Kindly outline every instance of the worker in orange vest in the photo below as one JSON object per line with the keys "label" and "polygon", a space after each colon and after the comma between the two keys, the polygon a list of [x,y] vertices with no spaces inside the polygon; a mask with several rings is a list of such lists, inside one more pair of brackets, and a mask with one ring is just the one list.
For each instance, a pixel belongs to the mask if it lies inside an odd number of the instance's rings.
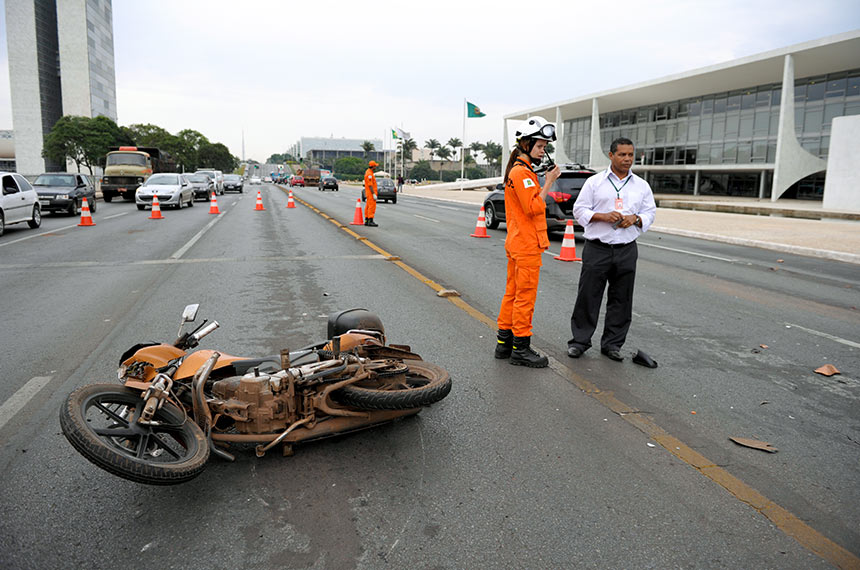
{"label": "worker in orange vest", "polygon": [[544,185],[540,186],[538,176],[533,169],[543,160],[548,142],[556,140],[555,125],[538,116],[525,120],[515,134],[517,143],[510,156],[505,175],[505,208],[507,231],[505,246],[507,258],[507,273],[506,286],[497,321],[498,328],[495,358],[510,358],[510,364],[539,368],[547,367],[548,359],[531,348],[532,322],[542,261],[542,252],[550,246],[547,234],[545,197],[561,173],[556,165],[546,173]]}
{"label": "worker in orange vest", "polygon": [[364,226],[379,227],[374,221],[376,207],[377,183],[374,173],[374,169],[378,166],[377,162],[371,160],[368,165],[368,168],[365,174],[364,181],[365,196],[366,200],[365,215],[365,219]]}

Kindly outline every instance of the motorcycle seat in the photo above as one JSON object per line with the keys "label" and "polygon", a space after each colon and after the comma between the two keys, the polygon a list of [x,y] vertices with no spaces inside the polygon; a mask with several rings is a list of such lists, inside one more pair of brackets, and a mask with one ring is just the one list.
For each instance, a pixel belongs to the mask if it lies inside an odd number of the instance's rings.
{"label": "motorcycle seat", "polygon": [[235,374],[240,376],[252,371],[255,367],[259,367],[261,373],[264,372],[269,373],[276,372],[281,369],[281,360],[279,355],[273,355],[259,358],[235,360],[230,363],[235,370]]}

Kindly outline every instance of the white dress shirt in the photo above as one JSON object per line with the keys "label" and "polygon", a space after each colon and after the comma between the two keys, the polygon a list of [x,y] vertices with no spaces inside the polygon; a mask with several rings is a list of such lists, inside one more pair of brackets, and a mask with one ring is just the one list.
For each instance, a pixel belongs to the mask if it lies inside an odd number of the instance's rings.
{"label": "white dress shirt", "polygon": [[[620,179],[608,167],[605,171],[598,173],[587,179],[574,204],[573,213],[578,223],[585,228],[584,238],[598,241],[608,244],[621,244],[633,242],[652,225],[656,215],[656,206],[651,188],[647,182],[630,171],[624,179]],[[594,213],[609,213],[616,209],[616,197],[623,199],[623,206],[620,211],[624,215],[636,214],[642,219],[642,228],[634,224],[629,227],[613,229],[612,223],[592,221]]]}

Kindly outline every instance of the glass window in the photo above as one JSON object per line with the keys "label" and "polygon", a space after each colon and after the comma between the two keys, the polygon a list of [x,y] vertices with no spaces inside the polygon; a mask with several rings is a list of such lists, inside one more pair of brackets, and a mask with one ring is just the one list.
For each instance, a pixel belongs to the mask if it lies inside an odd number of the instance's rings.
{"label": "glass window", "polygon": [[687,116],[689,111],[689,101],[680,102],[678,106],[677,117],[681,118]]}
{"label": "glass window", "polygon": [[680,122],[675,125],[676,131],[676,136],[675,140],[682,143],[687,141],[687,122]]}
{"label": "glass window", "polygon": [[675,142],[676,138],[676,124],[669,124],[666,128],[666,142],[671,143]]}
{"label": "glass window", "polygon": [[697,142],[699,135],[699,121],[695,120],[696,121],[690,121],[687,125],[687,140],[693,142]]}
{"label": "glass window", "polygon": [[637,137],[635,141],[638,144],[642,144],[646,139],[646,131],[647,127],[641,125],[637,127]]}
{"label": "glass window", "polygon": [[664,164],[664,149],[661,147],[657,147],[659,148],[654,149],[654,156],[653,160],[654,160],[653,164],[659,165]]}
{"label": "glass window", "polygon": [[811,82],[807,87],[807,101],[818,101],[823,99],[826,85],[824,81],[820,81],[816,82]]}
{"label": "glass window", "polygon": [[825,105],[824,112],[824,117],[822,130],[829,130],[833,119],[843,115],[844,111],[844,104],[840,101],[838,102],[829,102]]}
{"label": "glass window", "polygon": [[769,135],[775,137],[778,133],[779,115],[777,110],[771,109]]}
{"label": "glass window", "polygon": [[752,162],[764,162],[767,157],[767,141],[754,141],[752,147]]}
{"label": "glass window", "polygon": [[754,115],[748,114],[741,117],[740,122],[740,127],[738,135],[742,139],[748,139],[752,137],[753,131]]}
{"label": "glass window", "polygon": [[722,163],[722,144],[712,144],[710,150],[710,164],[718,164]]}
{"label": "glass window", "polygon": [[702,108],[702,104],[700,100],[698,100],[689,103],[688,111],[690,116],[700,116]]}
{"label": "glass window", "polygon": [[771,105],[776,107],[780,106],[781,102],[781,88],[775,88],[771,93]]}
{"label": "glass window", "polygon": [[712,132],[712,139],[716,141],[723,140],[725,136],[725,118],[718,118],[714,120]]}
{"label": "glass window", "polygon": [[818,107],[813,109],[806,109],[803,125],[803,134],[816,133],[821,131],[823,120],[823,115],[824,113],[822,108]]}
{"label": "glass window", "polygon": [[829,149],[829,143],[830,137],[828,136],[822,136],[820,141],[821,155],[825,155]]}
{"label": "glass window", "polygon": [[697,150],[694,148],[687,148],[685,154],[685,164],[695,164],[697,160]]}
{"label": "glass window", "polygon": [[737,110],[740,108],[741,98],[741,94],[732,94],[727,99],[727,103],[726,107],[728,111]]}
{"label": "glass window", "polygon": [[678,114],[678,104],[676,103],[672,103],[668,105],[668,119],[671,120],[677,118]]}
{"label": "glass window", "polygon": [[845,93],[847,82],[846,78],[837,79],[828,81],[827,80],[825,97],[827,98],[842,97]]}
{"label": "glass window", "polygon": [[739,143],[737,149],[737,163],[742,164],[751,163],[752,144],[747,142],[748,143]]}
{"label": "glass window", "polygon": [[658,125],[656,128],[656,133],[655,142],[658,144],[662,143],[666,141],[666,131],[667,129],[665,125]]}
{"label": "glass window", "polygon": [[723,150],[722,163],[735,163],[737,160],[737,143],[733,142],[725,142]]}
{"label": "glass window", "polygon": [[701,119],[700,138],[703,140],[710,140],[712,137],[712,123],[713,121],[710,117]]}
{"label": "glass window", "polygon": [[775,163],[776,145],[777,143],[773,142],[768,144],[767,153],[767,163]]}
{"label": "glass window", "polygon": [[660,121],[666,119],[668,113],[666,105],[658,105],[656,109],[656,120]]}
{"label": "glass window", "polygon": [[741,100],[741,108],[742,110],[746,109],[750,109],[754,108],[756,100],[756,94],[751,92],[747,92],[742,95]]}
{"label": "glass window", "polygon": [[737,113],[728,113],[726,119],[726,132],[725,137],[728,139],[732,139],[737,138],[739,130],[739,117]]}
{"label": "glass window", "polygon": [[706,164],[710,162],[710,145],[706,144],[698,146],[696,158],[696,164]]}
{"label": "glass window", "polygon": [[816,137],[810,137],[801,139],[801,146],[806,150],[812,154],[818,156],[820,144],[820,139]]}
{"label": "glass window", "polygon": [[664,152],[664,164],[674,164],[675,160],[675,149],[672,147],[667,147]]}
{"label": "glass window", "polygon": [[756,108],[768,107],[770,105],[771,95],[770,91],[764,91],[757,93],[755,103]]}
{"label": "glass window", "polygon": [[797,85],[796,83],[795,88],[795,102],[804,102],[806,99],[806,93],[807,85],[805,84]]}
{"label": "glass window", "polygon": [[768,133],[770,113],[767,109],[760,109],[755,112],[754,118],[753,133],[757,136],[766,136]]}
{"label": "glass window", "polygon": [[846,103],[845,108],[845,116],[860,114],[860,101],[856,101],[854,102],[850,102]]}
{"label": "glass window", "polygon": [[655,138],[656,126],[652,126],[647,127],[646,136],[646,145],[650,146],[655,143]]}
{"label": "glass window", "polygon": [[854,77],[849,77],[847,80],[846,97],[853,97],[860,96],[860,76],[856,76]]}
{"label": "glass window", "polygon": [[714,109],[713,111],[715,114],[720,113],[724,113],[726,110],[726,98],[722,97],[714,100]]}
{"label": "glass window", "polygon": [[702,101],[702,114],[712,114],[714,110],[714,99],[706,99]]}

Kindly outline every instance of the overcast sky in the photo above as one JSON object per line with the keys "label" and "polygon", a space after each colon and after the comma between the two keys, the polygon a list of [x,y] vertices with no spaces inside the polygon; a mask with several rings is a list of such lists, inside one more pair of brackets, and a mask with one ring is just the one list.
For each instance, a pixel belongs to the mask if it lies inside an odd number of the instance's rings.
{"label": "overcast sky", "polygon": [[[394,125],[405,129],[422,146],[427,139],[463,138],[463,98],[478,105],[487,117],[467,120],[466,143],[502,139],[502,116],[524,109],[657,78],[860,28],[860,3],[855,0],[648,0],[508,2],[504,1],[360,2],[319,0],[308,3],[254,0],[239,1],[113,0],[118,124],[153,123],[174,133],[185,128],[198,130],[212,141],[223,142],[241,159],[244,129],[245,157],[260,160],[288,149],[300,136],[328,136],[380,140]],[[0,129],[12,129],[6,40],[0,50]],[[5,12],[0,23],[5,37]]]}

